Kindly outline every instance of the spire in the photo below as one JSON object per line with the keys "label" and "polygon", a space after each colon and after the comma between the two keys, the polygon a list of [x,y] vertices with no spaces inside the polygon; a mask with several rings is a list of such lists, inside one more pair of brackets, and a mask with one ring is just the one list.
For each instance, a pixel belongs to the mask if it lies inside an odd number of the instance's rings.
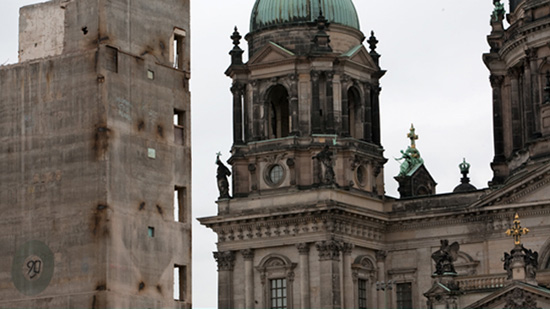
{"label": "spire", "polygon": [[238,31],[237,27],[235,25],[234,31],[231,37],[230,37],[233,41],[234,46],[232,50],[231,50],[229,54],[231,55],[231,65],[242,65],[243,63],[242,59],[242,55],[244,51],[239,47],[242,37]]}
{"label": "spire", "polygon": [[476,187],[470,184],[470,178],[468,177],[469,171],[471,164],[467,163],[465,157],[462,162],[459,166],[462,176],[463,176],[461,180],[461,184],[454,189],[452,193],[457,193],[475,191],[478,189]]}

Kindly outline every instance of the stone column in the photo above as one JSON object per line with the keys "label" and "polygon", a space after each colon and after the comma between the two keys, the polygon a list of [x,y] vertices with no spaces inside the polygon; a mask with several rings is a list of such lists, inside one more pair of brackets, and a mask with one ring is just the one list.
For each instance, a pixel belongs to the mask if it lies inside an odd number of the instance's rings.
{"label": "stone column", "polygon": [[235,253],[232,251],[226,251],[224,252],[214,252],[214,257],[218,264],[218,308],[222,309],[229,308],[234,308],[233,299],[233,273],[235,258]]}
{"label": "stone column", "polygon": [[349,108],[348,91],[349,83],[351,79],[350,76],[344,74],[341,77],[341,108],[342,112],[341,117],[341,131],[343,136],[350,136],[351,134],[350,129]]}
{"label": "stone column", "polygon": [[342,308],[341,300],[340,277],[341,276],[339,267],[340,261],[340,252],[342,248],[342,244],[340,242],[333,240],[325,241],[317,242],[316,245],[319,255],[320,267],[320,304],[321,308],[329,308],[333,309],[338,308]]}
{"label": "stone column", "polygon": [[380,111],[380,105],[379,98],[382,88],[375,84],[372,95],[372,142],[377,145],[381,145],[381,132]]}
{"label": "stone column", "polygon": [[363,124],[363,139],[368,142],[373,142],[373,130],[372,132],[373,126],[373,102],[372,98],[374,93],[373,85],[369,83],[363,83],[364,94],[363,103],[363,108],[364,114],[362,118],[364,119]]}
{"label": "stone column", "polygon": [[355,294],[353,293],[354,289],[354,282],[351,265],[352,265],[351,255],[354,245],[350,243],[344,243],[342,251],[343,257],[343,271],[344,281],[343,279],[344,284],[343,288],[345,292],[344,294],[345,296],[343,308],[351,308],[355,307]]}
{"label": "stone column", "polygon": [[493,98],[493,115],[494,137],[494,151],[495,153],[494,162],[505,162],[504,142],[503,121],[502,115],[503,113],[502,98],[502,85],[504,80],[504,76],[495,75],[491,75],[490,80],[493,92],[492,94]]}
{"label": "stone column", "polygon": [[245,86],[241,83],[236,80],[231,88],[231,91],[233,95],[233,135],[235,144],[243,144],[243,119],[242,115],[243,111],[243,103],[242,99]]}
{"label": "stone column", "polygon": [[254,272],[253,268],[254,252],[253,248],[240,251],[244,258],[245,278],[244,286],[245,290],[245,308],[254,308]]}
{"label": "stone column", "polygon": [[308,243],[301,243],[296,245],[299,252],[300,282],[301,282],[300,291],[301,308],[310,308],[310,287],[309,264],[309,254],[310,248]]}
{"label": "stone column", "polygon": [[263,126],[262,125],[262,119],[261,119],[263,108],[262,103],[263,103],[260,97],[259,88],[259,81],[255,80],[251,82],[253,95],[252,104],[252,108],[253,112],[252,117],[252,139],[256,141],[261,140],[263,135],[262,130]]}
{"label": "stone column", "polygon": [[532,92],[532,81],[530,52],[526,50],[526,57],[524,63],[524,69],[523,76],[524,74],[523,93],[523,106],[524,110],[523,121],[524,121],[526,130],[525,129],[524,140],[527,141],[532,140],[534,136],[535,128],[535,123],[533,107]]}
{"label": "stone column", "polygon": [[[519,83],[520,67],[514,67],[509,70],[510,83],[511,93],[510,92],[511,98],[511,132],[510,132],[512,139],[512,152],[522,149],[522,132],[523,132],[521,120],[521,110],[520,101],[521,101],[520,94]],[[506,155],[511,155],[511,153]]]}
{"label": "stone column", "polygon": [[336,132],[335,127],[334,103],[333,92],[333,82],[334,72],[325,72],[326,80],[326,112],[327,116],[326,129],[326,133],[330,134],[334,134]]}
{"label": "stone column", "polygon": [[[387,252],[385,251],[380,250],[376,252],[376,259],[378,271],[377,281],[386,282],[385,269],[385,262],[387,254]],[[387,303],[386,300],[386,292],[382,290],[379,290],[377,294],[377,307],[380,308],[385,308]]]}
{"label": "stone column", "polygon": [[313,134],[321,133],[321,126],[322,118],[320,114],[320,100],[319,83],[320,73],[317,71],[311,71],[311,96],[312,100],[311,115],[311,126]]}
{"label": "stone column", "polygon": [[298,88],[298,76],[295,74],[289,74],[288,78],[290,82],[289,104],[289,108],[290,126],[289,124],[290,135],[296,135],[294,136],[300,135],[299,124],[299,111]]}

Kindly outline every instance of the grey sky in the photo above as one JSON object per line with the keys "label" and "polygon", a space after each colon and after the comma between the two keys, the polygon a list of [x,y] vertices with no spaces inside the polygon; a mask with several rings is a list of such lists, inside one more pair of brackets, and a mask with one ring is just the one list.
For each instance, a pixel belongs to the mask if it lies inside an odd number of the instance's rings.
{"label": "grey sky", "polygon": [[[377,52],[381,53],[380,66],[389,72],[381,80],[382,92],[381,101],[382,141],[388,161],[385,167],[387,195],[398,197],[394,176],[398,173],[399,165],[394,159],[409,144],[406,135],[412,122],[420,138],[416,144],[437,184],[438,193],[450,192],[461,181],[458,166],[464,156],[472,165],[470,178],[476,187],[485,188],[492,175],[489,165],[493,157],[492,134],[492,104],[489,74],[481,59],[483,53],[488,51],[486,37],[490,30],[489,22],[492,9],[492,0],[420,0],[416,1],[392,0],[355,0],[362,30],[367,37],[373,29],[379,41]],[[215,153],[222,150],[223,159],[228,159],[232,141],[230,80],[223,74],[229,63],[228,51],[233,47],[229,38],[236,24],[243,36],[247,33],[250,13],[255,0],[191,0],[192,95],[193,189],[193,216],[200,217],[216,215],[217,209],[214,201],[218,197],[215,179]],[[194,222],[193,271],[193,303],[196,308],[216,307],[217,279],[216,266],[211,252],[215,250],[216,234]],[[0,14],[2,25],[0,31],[3,41],[0,51],[0,64],[17,62],[17,39],[18,7],[44,1],[28,0],[4,0]],[[244,41],[241,48],[247,49]]]}

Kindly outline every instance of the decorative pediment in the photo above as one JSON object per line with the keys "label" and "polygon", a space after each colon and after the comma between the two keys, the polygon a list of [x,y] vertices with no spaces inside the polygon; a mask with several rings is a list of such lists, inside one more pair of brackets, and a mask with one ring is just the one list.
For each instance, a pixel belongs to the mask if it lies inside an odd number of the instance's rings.
{"label": "decorative pediment", "polygon": [[479,201],[471,205],[470,208],[481,208],[486,206],[499,205],[506,205],[524,203],[550,203],[550,197],[547,192],[550,192],[550,165],[546,164],[530,172],[526,172],[521,175],[518,175],[502,187],[487,195]]}
{"label": "decorative pediment", "polygon": [[270,63],[274,63],[287,60],[295,59],[295,54],[291,51],[273,42],[269,42],[269,44],[267,44],[259,51],[255,53],[253,57],[249,60],[248,65],[254,65]]}
{"label": "decorative pediment", "polygon": [[360,45],[356,46],[351,49],[347,52],[341,55],[340,58],[347,59],[353,63],[365,67],[370,68],[373,70],[378,70],[378,67],[365,47],[366,46]]}
{"label": "decorative pediment", "polygon": [[498,290],[482,299],[466,307],[470,309],[479,308],[508,308],[512,309],[519,308],[527,309],[546,308],[550,308],[550,290],[537,286],[527,284],[520,282],[515,282],[508,286]]}

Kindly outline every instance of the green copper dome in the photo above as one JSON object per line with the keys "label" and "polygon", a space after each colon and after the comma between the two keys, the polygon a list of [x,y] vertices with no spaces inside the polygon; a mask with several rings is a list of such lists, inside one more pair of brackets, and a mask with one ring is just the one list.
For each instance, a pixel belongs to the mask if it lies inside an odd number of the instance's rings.
{"label": "green copper dome", "polygon": [[352,1],[353,0],[256,0],[251,17],[250,32],[254,32],[261,29],[282,25],[303,24],[315,21],[321,10],[325,17],[330,23],[348,26],[360,30],[358,15]]}

